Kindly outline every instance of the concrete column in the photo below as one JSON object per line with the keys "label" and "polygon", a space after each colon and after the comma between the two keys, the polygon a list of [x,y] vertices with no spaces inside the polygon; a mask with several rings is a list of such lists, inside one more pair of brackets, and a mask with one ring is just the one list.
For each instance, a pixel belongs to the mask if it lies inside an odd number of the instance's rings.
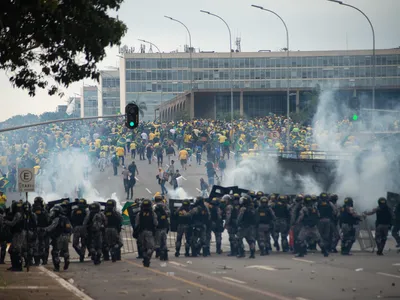
{"label": "concrete column", "polygon": [[243,103],[243,90],[241,90],[240,93],[240,115],[242,118],[244,114]]}
{"label": "concrete column", "polygon": [[194,114],[194,92],[192,91],[190,95],[190,99],[189,104],[190,104],[189,109],[189,114],[191,119],[193,119],[195,115]]}
{"label": "concrete column", "polygon": [[296,113],[299,113],[300,99],[300,92],[298,89],[296,92]]}
{"label": "concrete column", "polygon": [[357,97],[357,91],[355,88],[353,91],[353,97]]}

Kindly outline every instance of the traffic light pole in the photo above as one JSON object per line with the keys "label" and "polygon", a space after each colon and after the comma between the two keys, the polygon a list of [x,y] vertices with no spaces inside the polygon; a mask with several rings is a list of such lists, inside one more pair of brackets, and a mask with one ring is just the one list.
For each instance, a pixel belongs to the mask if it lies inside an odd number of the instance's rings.
{"label": "traffic light pole", "polygon": [[65,119],[61,119],[50,121],[43,122],[26,125],[19,126],[2,129],[0,129],[0,133],[5,132],[7,132],[21,129],[39,126],[57,123],[67,122],[76,121],[92,120],[97,119],[118,118],[125,117],[125,115],[123,115],[119,114],[119,115],[96,116],[91,117],[75,118]]}

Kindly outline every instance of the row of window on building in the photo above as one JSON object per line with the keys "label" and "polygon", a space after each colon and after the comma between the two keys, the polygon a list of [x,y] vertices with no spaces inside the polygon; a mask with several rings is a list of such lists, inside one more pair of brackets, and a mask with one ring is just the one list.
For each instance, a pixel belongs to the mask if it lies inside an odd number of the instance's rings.
{"label": "row of window on building", "polygon": [[[295,67],[312,67],[335,66],[365,66],[372,65],[372,56],[334,56],[292,57],[286,58],[286,54],[282,52],[282,58],[269,57],[261,58],[232,58],[233,68],[267,68],[284,67],[288,65]],[[190,68],[191,64],[190,57],[186,58],[148,58],[126,59],[126,69],[169,69]],[[206,69],[221,68],[230,68],[230,58],[192,58],[193,68],[202,68]],[[376,65],[400,65],[400,55],[376,55]],[[290,54],[295,56],[295,53]]]}

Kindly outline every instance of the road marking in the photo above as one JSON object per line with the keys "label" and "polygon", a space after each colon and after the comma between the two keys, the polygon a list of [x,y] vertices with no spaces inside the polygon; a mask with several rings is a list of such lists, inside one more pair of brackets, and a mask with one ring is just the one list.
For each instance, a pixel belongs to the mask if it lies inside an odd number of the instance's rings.
{"label": "road marking", "polygon": [[149,277],[146,277],[142,278],[135,278],[129,279],[132,281],[145,281],[154,279],[150,277]]}
{"label": "road marking", "polygon": [[149,194],[153,194],[152,193],[147,187],[146,190]]}
{"label": "road marking", "polygon": [[179,290],[175,288],[168,288],[164,289],[152,289],[151,291],[155,293],[170,292],[179,292]]}
{"label": "road marking", "polygon": [[[176,280],[196,287],[205,290],[232,300],[243,300],[243,299],[212,288],[206,286],[186,279],[176,276],[169,276],[165,273],[155,269],[147,268],[146,269],[147,271],[167,277],[170,279]],[[145,268],[143,266],[134,262],[127,260],[123,259],[123,261],[141,268]]]}
{"label": "road marking", "polygon": [[186,268],[183,268],[172,266],[171,267],[179,270],[185,272],[199,276],[203,278],[207,278],[213,282],[218,282],[226,284],[231,285],[238,288],[263,295],[277,300],[293,300],[293,298],[288,298],[282,295],[277,294],[266,290],[262,290],[251,287],[247,285],[238,285],[232,282],[213,276],[203,273],[194,271]]}
{"label": "road marking", "polygon": [[179,263],[174,261],[171,261],[168,263],[173,264],[179,266],[186,267],[186,265],[182,264]]}
{"label": "road marking", "polygon": [[65,280],[54,273],[50,271],[44,267],[42,266],[38,266],[40,267],[36,267],[45,273],[50,277],[57,281],[60,285],[71,292],[80,299],[85,300],[95,300],[90,297]]}
{"label": "road marking", "polygon": [[140,180],[136,177],[135,176],[136,181],[138,181]]}
{"label": "road marking", "polygon": [[400,266],[400,263],[396,263],[394,264],[392,265],[394,266]]}
{"label": "road marking", "polygon": [[239,280],[238,280],[228,277],[221,277],[224,279],[237,283],[241,284],[245,284],[247,283]]}
{"label": "road marking", "polygon": [[307,263],[315,263],[315,261],[312,261],[303,259],[295,258],[291,258],[294,260]]}
{"label": "road marking", "polygon": [[310,300],[305,298],[300,297],[297,297],[294,299],[299,300]]}
{"label": "road marking", "polygon": [[231,154],[235,154],[235,152],[231,151],[230,152]]}
{"label": "road marking", "polygon": [[187,180],[185,177],[181,176],[184,180]]}
{"label": "road marking", "polygon": [[398,278],[400,279],[400,276],[386,273],[378,272],[377,273],[377,274],[389,277]]}
{"label": "road marking", "polygon": [[198,188],[196,188],[197,191],[201,193],[201,190]]}
{"label": "road marking", "polygon": [[278,271],[272,267],[268,266],[254,265],[256,266],[248,266],[245,268],[255,269],[259,269],[271,271]]}
{"label": "road marking", "polygon": [[34,290],[45,289],[49,289],[49,287],[45,286],[2,286],[4,287],[0,287],[0,290],[20,290],[18,289],[25,290]]}

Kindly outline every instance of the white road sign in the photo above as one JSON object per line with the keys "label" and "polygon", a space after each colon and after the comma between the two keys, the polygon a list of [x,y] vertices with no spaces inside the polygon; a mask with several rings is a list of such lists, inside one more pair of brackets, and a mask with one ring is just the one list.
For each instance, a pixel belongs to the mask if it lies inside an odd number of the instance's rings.
{"label": "white road sign", "polygon": [[22,168],[18,169],[18,184],[19,192],[34,192],[35,190],[35,172],[34,168]]}

